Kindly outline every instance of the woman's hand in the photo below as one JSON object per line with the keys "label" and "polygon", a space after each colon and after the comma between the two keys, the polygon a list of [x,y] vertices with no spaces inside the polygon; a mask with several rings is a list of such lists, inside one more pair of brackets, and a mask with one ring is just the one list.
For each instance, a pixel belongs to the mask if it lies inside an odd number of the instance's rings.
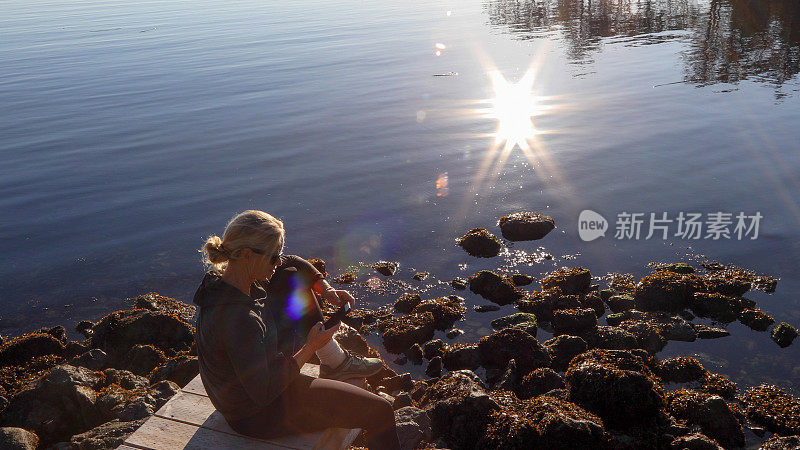
{"label": "woman's hand", "polygon": [[331,304],[335,306],[341,306],[345,303],[350,303],[351,308],[355,308],[355,298],[348,291],[344,290],[339,290],[331,288],[324,291],[322,295],[325,300]]}
{"label": "woman's hand", "polygon": [[322,322],[317,322],[308,333],[305,345],[309,347],[311,350],[316,351],[328,343],[339,328],[339,324],[327,330],[323,329],[323,325]]}

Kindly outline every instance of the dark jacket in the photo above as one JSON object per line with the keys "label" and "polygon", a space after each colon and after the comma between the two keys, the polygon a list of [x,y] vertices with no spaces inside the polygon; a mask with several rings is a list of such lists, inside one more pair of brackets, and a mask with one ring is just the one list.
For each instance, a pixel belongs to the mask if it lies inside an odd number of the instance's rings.
{"label": "dark jacket", "polygon": [[[208,272],[194,296],[194,302],[199,308],[196,330],[196,341],[201,379],[212,404],[229,421],[241,420],[253,415],[276,399],[299,374],[299,369],[293,357],[278,352],[278,338],[275,324],[269,309],[265,305],[267,294],[266,285],[256,281],[251,287],[251,297],[222,280],[221,276]],[[281,267],[294,267],[313,278],[318,278],[322,275],[308,262],[296,256],[282,256]]]}

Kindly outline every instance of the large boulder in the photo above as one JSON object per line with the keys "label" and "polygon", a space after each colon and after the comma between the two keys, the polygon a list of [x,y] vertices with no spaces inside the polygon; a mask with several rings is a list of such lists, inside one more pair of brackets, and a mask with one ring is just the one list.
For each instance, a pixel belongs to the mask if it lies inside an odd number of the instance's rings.
{"label": "large boulder", "polygon": [[449,373],[437,381],[426,390],[419,402],[420,406],[425,409],[430,417],[434,439],[441,438],[454,448],[471,448],[484,436],[486,427],[492,420],[491,413],[500,409],[499,405],[487,394],[486,389],[479,377],[470,371],[462,370]]}
{"label": "large boulder", "polygon": [[7,341],[0,346],[0,367],[23,364],[32,359],[47,355],[63,355],[65,348],[64,343],[52,335],[47,333],[30,333]]}
{"label": "large boulder", "polygon": [[508,328],[484,337],[478,342],[478,351],[481,365],[488,369],[504,369],[511,359],[515,360],[522,376],[540,367],[549,367],[551,363],[550,357],[546,350],[537,339],[528,333],[518,329]]}
{"label": "large boulder", "polygon": [[575,403],[600,416],[608,426],[623,429],[637,426],[653,424],[662,413],[664,405],[664,391],[660,382],[652,372],[645,357],[636,352],[621,350],[599,350],[595,349],[573,358],[567,370],[565,378],[570,391],[570,397]]}
{"label": "large boulder", "polygon": [[791,435],[800,434],[800,401],[774,385],[763,384],[747,390],[743,398],[746,408],[746,414],[749,419],[765,427],[770,431],[784,435]]}
{"label": "large boulder", "polygon": [[143,309],[134,309],[114,312],[106,316],[93,326],[91,339],[92,347],[102,349],[107,352],[111,361],[118,361],[132,348],[136,345],[152,345],[164,351],[170,350],[177,351],[189,350],[193,340],[194,327],[180,318],[176,315]]}
{"label": "large boulder", "polygon": [[380,325],[384,345],[389,352],[394,353],[401,353],[416,343],[422,343],[428,341],[433,337],[436,323],[433,314],[429,312],[412,314],[390,319],[384,322]]}
{"label": "large boulder", "polygon": [[74,449],[81,450],[91,450],[114,449],[121,445],[127,437],[138,429],[148,418],[141,419],[127,422],[118,420],[117,419],[100,425],[85,432],[76,435],[71,438],[70,443]]}
{"label": "large boulder", "polygon": [[696,358],[681,356],[663,360],[659,362],[655,369],[656,374],[665,382],[672,382],[683,383],[700,380],[704,378],[708,372]]}
{"label": "large boulder", "polygon": [[558,287],[562,293],[567,295],[580,294],[588,292],[591,286],[591,275],[589,270],[581,267],[573,268],[568,268],[564,267],[549,274],[543,278],[541,284],[543,290],[551,290]]}
{"label": "large boulder", "polygon": [[39,443],[39,438],[36,434],[24,429],[16,427],[4,427],[0,429],[0,448],[7,450],[36,450]]}
{"label": "large boulder", "polygon": [[488,258],[493,257],[499,254],[502,244],[498,238],[487,230],[483,228],[474,228],[456,241],[470,256]]}
{"label": "large boulder", "polygon": [[542,238],[555,228],[555,224],[553,218],[536,212],[516,212],[502,217],[498,221],[503,237],[510,241],[518,241],[537,240]]}
{"label": "large boulder", "polygon": [[507,448],[516,449],[535,448],[558,449],[597,448],[603,446],[605,434],[602,420],[595,415],[572,403],[549,396],[543,396],[528,400],[518,400],[511,396],[498,397],[502,409],[492,414],[492,419],[483,438],[477,446],[479,448]]}
{"label": "large boulder", "polygon": [[468,281],[470,290],[474,293],[479,295],[499,305],[511,304],[524,297],[524,293],[515,286],[511,280],[503,276],[487,270],[483,270],[469,277]]}
{"label": "large boulder", "polygon": [[742,447],[745,443],[745,436],[740,423],[735,413],[722,397],[697,391],[682,389],[677,391],[671,391],[668,395],[668,408],[671,414],[678,419],[684,420],[691,424],[700,426],[704,433],[717,441],[724,447]]}

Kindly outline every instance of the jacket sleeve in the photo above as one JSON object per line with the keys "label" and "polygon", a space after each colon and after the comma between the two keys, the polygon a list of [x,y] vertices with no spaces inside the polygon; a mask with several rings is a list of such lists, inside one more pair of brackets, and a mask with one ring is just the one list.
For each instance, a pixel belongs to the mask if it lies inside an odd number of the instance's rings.
{"label": "jacket sleeve", "polygon": [[324,278],[321,272],[314,267],[310,262],[296,255],[283,255],[281,258],[281,267],[294,267],[303,275],[309,286],[311,286],[318,280]]}
{"label": "jacket sleeve", "polygon": [[252,313],[234,316],[242,319],[230,324],[226,332],[225,349],[238,380],[254,403],[261,405],[270,403],[278,397],[299,374],[299,368],[292,357],[287,357],[280,353],[270,352],[269,347],[266,343],[266,331],[263,322]]}

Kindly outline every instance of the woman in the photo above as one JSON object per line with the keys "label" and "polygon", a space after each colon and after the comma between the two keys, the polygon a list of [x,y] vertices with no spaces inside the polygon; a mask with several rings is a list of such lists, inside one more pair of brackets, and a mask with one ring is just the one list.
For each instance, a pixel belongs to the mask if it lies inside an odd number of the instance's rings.
{"label": "woman", "polygon": [[[211,236],[203,248],[204,260],[210,267],[193,299],[199,307],[196,337],[201,378],[211,401],[233,429],[241,434],[262,438],[316,431],[331,427],[366,429],[369,448],[391,449],[399,447],[391,403],[365,390],[339,380],[373,375],[383,367],[380,359],[358,357],[343,351],[332,337],[339,326],[323,330],[322,317],[314,293],[336,306],[355,300],[347,291],[333,289],[311,264],[298,256],[283,256],[284,229],[281,221],[262,211],[248,210],[234,217],[228,224],[222,238]],[[320,358],[320,379],[301,374],[300,369],[315,353]]]}

